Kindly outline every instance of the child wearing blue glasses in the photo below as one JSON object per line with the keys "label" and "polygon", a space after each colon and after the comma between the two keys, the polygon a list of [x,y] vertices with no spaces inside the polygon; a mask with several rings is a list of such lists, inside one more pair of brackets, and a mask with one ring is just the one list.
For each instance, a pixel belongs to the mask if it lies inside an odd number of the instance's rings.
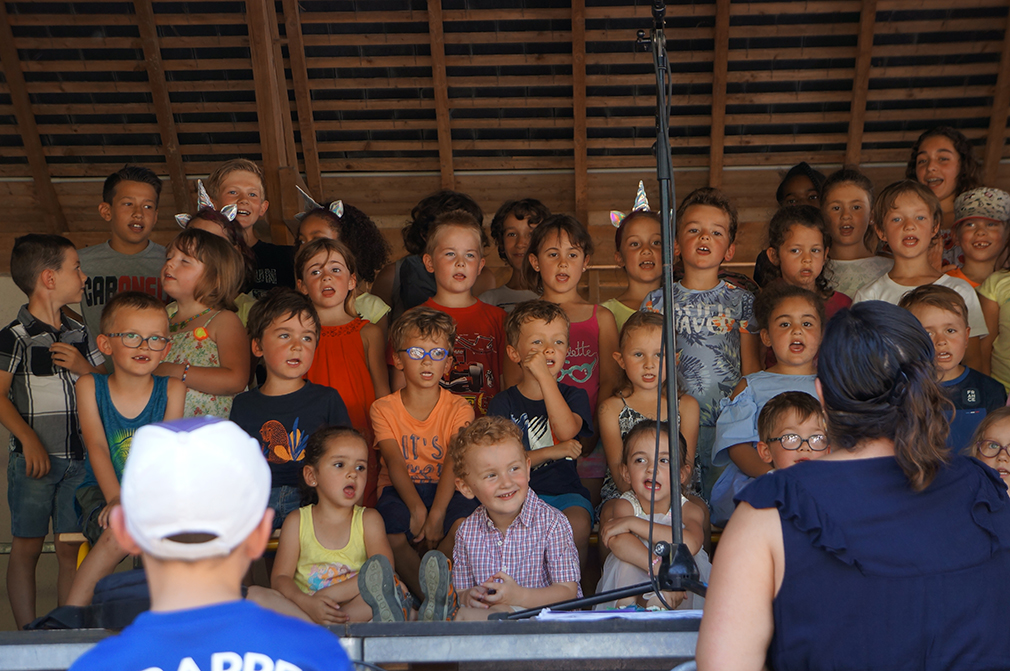
{"label": "child wearing blue glasses", "polygon": [[443,376],[453,363],[452,353],[456,338],[456,324],[448,314],[431,308],[417,307],[406,312],[395,321],[390,330],[393,363],[404,379],[405,387],[372,403],[370,414],[375,443],[380,453],[379,495],[376,508],[384,520],[397,574],[418,598],[424,596],[418,574],[421,563],[418,551],[438,550],[451,557],[457,526],[480,505],[455,491],[453,464],[446,456],[450,442],[460,430],[474,419],[474,410],[464,397],[456,395],[439,385]]}
{"label": "child wearing blue glasses", "polygon": [[521,370],[521,378],[518,384],[507,389],[492,399],[488,414],[507,417],[519,427],[532,467],[529,484],[540,499],[564,513],[571,526],[583,569],[594,515],[589,492],[581,482],[575,460],[583,453],[579,439],[593,435],[592,410],[586,389],[558,382],[569,350],[569,318],[563,308],[556,303],[540,300],[519,303],[506,319],[507,355]]}

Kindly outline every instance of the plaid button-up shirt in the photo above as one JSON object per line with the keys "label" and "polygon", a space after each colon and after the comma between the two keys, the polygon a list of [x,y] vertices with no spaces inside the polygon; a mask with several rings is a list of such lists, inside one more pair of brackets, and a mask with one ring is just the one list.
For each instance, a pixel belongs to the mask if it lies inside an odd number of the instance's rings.
{"label": "plaid button-up shirt", "polygon": [[[453,558],[452,577],[455,590],[462,591],[485,582],[501,570],[523,587],[537,589],[564,582],[580,582],[579,558],[570,524],[564,514],[544,502],[530,489],[521,511],[503,535],[487,515],[485,507],[481,506],[462,523],[457,532]],[[578,594],[583,596],[579,585]]]}
{"label": "plaid button-up shirt", "polygon": [[[0,331],[0,368],[12,375],[9,398],[24,420],[34,431],[50,456],[83,460],[85,453],[78,420],[75,387],[78,376],[64,368],[54,365],[49,347],[56,342],[71,344],[93,365],[97,366],[105,360],[101,352],[90,347],[88,334],[84,325],[62,314],[61,330],[55,331],[48,325],[34,317],[24,304],[14,321]],[[10,450],[22,452],[21,442],[11,433]]]}

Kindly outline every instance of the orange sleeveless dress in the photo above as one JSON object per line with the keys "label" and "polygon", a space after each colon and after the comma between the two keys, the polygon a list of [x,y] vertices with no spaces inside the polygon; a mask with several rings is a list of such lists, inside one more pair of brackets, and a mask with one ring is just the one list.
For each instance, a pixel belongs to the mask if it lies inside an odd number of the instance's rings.
{"label": "orange sleeveless dress", "polygon": [[[368,413],[375,398],[374,386],[368,367],[361,334],[362,328],[370,322],[359,317],[344,325],[336,326],[323,326],[312,365],[306,376],[307,381],[334,388],[338,391],[345,405],[354,428],[363,434],[369,446],[374,442]],[[378,464],[372,449],[369,459],[369,470],[364,502],[367,506],[373,506],[375,501],[375,484],[378,474]]]}

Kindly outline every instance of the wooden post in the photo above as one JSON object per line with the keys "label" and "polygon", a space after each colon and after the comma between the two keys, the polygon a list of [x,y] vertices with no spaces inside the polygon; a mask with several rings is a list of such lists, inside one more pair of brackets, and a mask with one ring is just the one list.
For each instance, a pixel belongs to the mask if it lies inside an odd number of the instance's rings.
{"label": "wooden post", "polygon": [[435,103],[442,189],[455,189],[450,114],[447,85],[441,0],[428,0],[427,2],[434,99]]}
{"label": "wooden post", "polygon": [[1010,111],[1010,17],[1008,15],[1003,44],[988,133],[983,166],[985,184],[994,184],[996,179],[1000,161],[1007,136],[1007,122]]}
{"label": "wooden post", "polygon": [[290,66],[293,80],[305,169],[309,191],[316,200],[329,199],[323,192],[318,147],[313,113],[299,9],[296,0],[283,0],[283,7],[286,24]]}
{"label": "wooden post", "polygon": [[19,133],[21,137],[35,186],[36,196],[44,214],[45,232],[60,233],[67,231],[67,220],[60,206],[57,194],[51,179],[18,55],[4,2],[0,1],[0,59],[11,98]]}
{"label": "wooden post", "polygon": [[286,114],[290,126],[290,113],[285,79],[278,79],[278,68],[284,66],[276,60],[278,46],[275,40],[277,17],[272,0],[247,0],[248,23],[261,151],[263,159],[264,186],[271,205],[267,214],[273,241],[279,244],[290,243],[290,232],[284,221],[284,192],[280,173],[281,168],[289,165],[284,120]]}
{"label": "wooden post", "polygon": [[134,4],[138,22],[138,26],[145,56],[148,78],[151,88],[152,98],[173,191],[175,206],[178,212],[191,212],[193,207],[179,144],[160,52],[160,41],[158,37],[151,0],[135,0]]}
{"label": "wooden post", "polygon": [[725,121],[727,92],[730,10],[730,0],[716,0],[716,17],[714,33],[714,51],[710,143],[710,167],[709,186],[718,188],[722,186],[723,175],[725,136]]}
{"label": "wooden post", "polygon": [[574,177],[576,216],[579,221],[588,227],[588,173],[587,128],[585,11],[585,0],[573,0],[571,25],[572,29],[572,68]]}
{"label": "wooden post", "polygon": [[870,71],[875,27],[877,0],[863,0],[860,15],[860,29],[857,46],[857,52],[853,82],[853,91],[845,159],[845,165],[858,167],[861,162],[861,154]]}

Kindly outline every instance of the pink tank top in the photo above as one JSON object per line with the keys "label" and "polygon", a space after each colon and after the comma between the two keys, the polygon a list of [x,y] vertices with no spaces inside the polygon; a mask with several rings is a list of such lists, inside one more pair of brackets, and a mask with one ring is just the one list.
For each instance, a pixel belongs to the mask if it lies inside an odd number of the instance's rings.
{"label": "pink tank top", "polygon": [[569,337],[569,349],[564,366],[557,381],[586,390],[589,397],[590,407],[595,410],[597,403],[600,384],[599,355],[599,324],[597,318],[598,306],[594,305],[591,317],[584,321],[571,323]]}

